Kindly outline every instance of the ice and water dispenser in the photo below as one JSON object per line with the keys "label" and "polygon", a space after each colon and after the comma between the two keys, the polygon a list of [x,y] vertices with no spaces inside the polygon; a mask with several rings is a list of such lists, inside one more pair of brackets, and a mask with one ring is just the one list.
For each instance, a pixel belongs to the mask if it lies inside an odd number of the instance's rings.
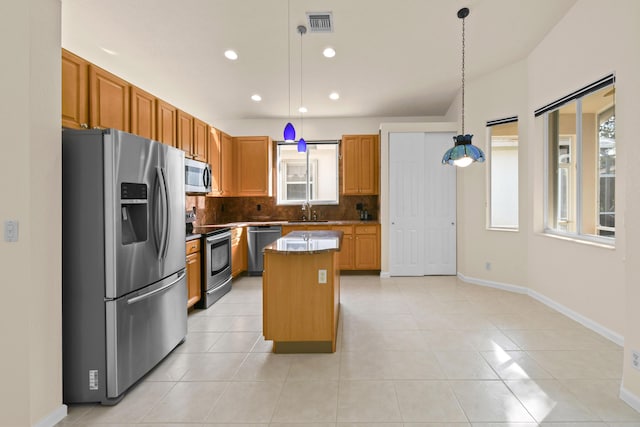
{"label": "ice and water dispenser", "polygon": [[121,194],[120,196],[121,204],[120,208],[121,212],[122,234],[122,244],[126,245],[147,240],[148,220],[149,217],[148,212],[147,184],[131,183],[121,183]]}

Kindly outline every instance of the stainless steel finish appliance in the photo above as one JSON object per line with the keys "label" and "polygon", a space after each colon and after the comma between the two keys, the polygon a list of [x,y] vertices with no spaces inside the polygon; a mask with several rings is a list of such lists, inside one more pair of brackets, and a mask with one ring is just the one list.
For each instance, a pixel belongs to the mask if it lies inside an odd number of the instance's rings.
{"label": "stainless steel finish appliance", "polygon": [[211,192],[211,168],[209,164],[196,160],[185,158],[184,161],[185,185],[185,192],[188,194],[206,194]]}
{"label": "stainless steel finish appliance", "polygon": [[185,259],[184,154],[175,148],[113,129],[101,130],[66,130],[62,131],[63,189],[63,400],[68,403],[85,402],[117,403],[128,389],[185,339],[187,329]]}
{"label": "stainless steel finish appliance", "polygon": [[263,271],[263,248],[269,244],[280,238],[282,234],[282,230],[281,226],[250,226],[248,230],[248,275],[261,276]]}
{"label": "stainless steel finish appliance", "polygon": [[207,308],[229,291],[232,285],[231,264],[231,230],[227,227],[207,231],[204,235],[203,240],[205,253],[205,257],[202,295],[200,306],[203,308]]}

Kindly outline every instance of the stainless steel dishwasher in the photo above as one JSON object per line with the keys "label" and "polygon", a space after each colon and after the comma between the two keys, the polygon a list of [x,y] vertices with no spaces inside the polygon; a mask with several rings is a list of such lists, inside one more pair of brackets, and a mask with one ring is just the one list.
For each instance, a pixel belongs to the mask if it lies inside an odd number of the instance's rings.
{"label": "stainless steel dishwasher", "polygon": [[258,276],[262,275],[263,269],[263,248],[269,244],[280,238],[282,234],[282,230],[281,226],[249,226],[248,231],[248,275],[253,276]]}

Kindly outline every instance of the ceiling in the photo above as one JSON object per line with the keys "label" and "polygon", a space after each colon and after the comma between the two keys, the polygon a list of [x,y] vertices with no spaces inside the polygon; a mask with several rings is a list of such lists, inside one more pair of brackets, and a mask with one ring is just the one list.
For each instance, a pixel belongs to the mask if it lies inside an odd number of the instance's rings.
{"label": "ceiling", "polygon": [[[211,124],[224,120],[299,117],[297,110],[301,98],[308,111],[303,117],[444,116],[460,88],[462,23],[455,14],[462,7],[470,7],[470,14],[466,21],[466,77],[468,86],[473,78],[525,58],[563,16],[576,0],[182,0],[62,0],[62,46],[67,49]],[[306,12],[333,12],[334,31],[328,34],[308,33],[301,37],[296,30],[297,25],[306,24]],[[227,49],[235,49],[240,57],[230,62],[222,53]],[[321,52],[329,45],[338,52],[334,58],[326,59]],[[332,90],[340,93],[340,99],[334,102],[327,97]],[[249,98],[256,93],[263,97],[259,104]]]}

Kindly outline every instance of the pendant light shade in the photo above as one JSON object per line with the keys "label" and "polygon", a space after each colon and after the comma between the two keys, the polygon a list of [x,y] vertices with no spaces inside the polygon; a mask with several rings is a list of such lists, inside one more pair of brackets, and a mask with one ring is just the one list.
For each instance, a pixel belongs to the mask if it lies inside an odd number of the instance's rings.
{"label": "pendant light shade", "polygon": [[300,152],[306,152],[307,146],[306,141],[302,138],[300,138],[297,144],[297,151]]}
{"label": "pendant light shade", "polygon": [[466,135],[458,135],[453,138],[455,143],[454,147],[447,150],[442,159],[442,163],[461,167],[465,167],[474,162],[484,162],[485,158],[483,151],[472,144],[471,140],[473,135],[468,134]]}
{"label": "pendant light shade", "polygon": [[482,150],[472,144],[472,134],[464,134],[464,129],[465,119],[464,115],[465,101],[465,19],[469,14],[469,8],[462,8],[457,13],[457,17],[462,20],[462,84],[461,88],[462,96],[462,114],[461,116],[462,130],[461,134],[453,137],[455,145],[446,151],[441,162],[446,165],[451,165],[461,167],[465,167],[474,162],[484,162],[485,156]]}
{"label": "pendant light shade", "polygon": [[294,143],[296,134],[295,129],[291,122],[288,122],[285,127],[284,130],[284,141],[290,143]]}

